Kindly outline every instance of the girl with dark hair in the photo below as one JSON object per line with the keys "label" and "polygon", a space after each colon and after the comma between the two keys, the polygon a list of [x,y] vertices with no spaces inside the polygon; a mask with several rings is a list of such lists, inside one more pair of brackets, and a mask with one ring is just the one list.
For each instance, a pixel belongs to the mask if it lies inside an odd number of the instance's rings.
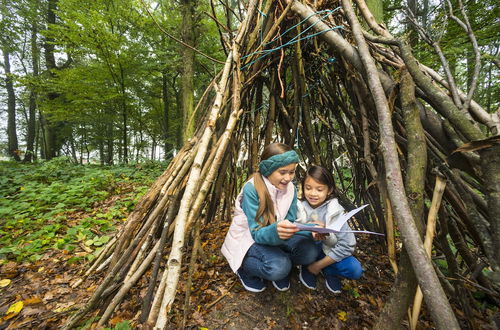
{"label": "girl with dark hair", "polygon": [[270,280],[277,289],[281,291],[288,290],[290,285],[289,275],[292,265],[306,265],[316,261],[317,251],[310,234],[300,232],[293,222],[296,220],[297,208],[297,191],[292,181],[295,175],[295,169],[299,160],[298,154],[288,146],[280,143],[273,143],[264,148],[259,165],[259,169],[244,186],[236,200],[235,210],[232,222],[221,250],[228,261],[232,269],[239,277],[245,289],[254,292],[261,292],[266,288],[264,280]]}
{"label": "girl with dark hair", "polygon": [[[342,232],[335,234],[330,234],[315,246],[318,252],[318,256],[316,261],[306,266],[300,266],[299,278],[304,285],[311,289],[316,289],[316,275],[321,272],[325,278],[327,289],[334,293],[341,293],[341,277],[358,280],[363,271],[360,263],[352,254],[355,248],[356,240],[353,232]],[[345,210],[334,196],[335,185],[332,174],[324,168],[319,166],[313,166],[308,169],[302,185],[302,199],[298,204],[298,211],[297,222],[308,223],[317,223],[329,229]],[[341,228],[341,232],[351,230],[346,222]]]}

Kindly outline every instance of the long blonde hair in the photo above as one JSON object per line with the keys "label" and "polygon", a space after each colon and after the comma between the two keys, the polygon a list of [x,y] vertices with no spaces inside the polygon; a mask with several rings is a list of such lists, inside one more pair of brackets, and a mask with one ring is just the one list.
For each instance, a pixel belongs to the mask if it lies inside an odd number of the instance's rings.
{"label": "long blonde hair", "polygon": [[[275,222],[276,222],[275,207],[272,199],[266,186],[261,173],[258,171],[253,174],[254,186],[259,198],[259,207],[256,214],[255,221],[260,224],[261,227],[264,227]],[[281,154],[288,151],[293,150],[290,146],[280,143],[273,143],[266,146],[263,151],[261,157],[261,161],[269,158],[275,155]],[[259,218],[263,217],[263,221]]]}

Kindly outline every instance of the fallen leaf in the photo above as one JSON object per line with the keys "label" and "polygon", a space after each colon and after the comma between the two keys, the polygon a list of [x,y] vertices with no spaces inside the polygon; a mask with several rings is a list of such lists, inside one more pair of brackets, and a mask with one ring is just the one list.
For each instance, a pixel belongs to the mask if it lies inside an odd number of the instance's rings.
{"label": "fallen leaf", "polygon": [[10,306],[6,313],[6,314],[15,313],[17,314],[18,313],[21,311],[24,305],[23,301],[18,301]]}
{"label": "fallen leaf", "polygon": [[8,286],[11,282],[11,280],[9,279],[2,279],[4,280],[0,280],[0,287],[4,287]]}
{"label": "fallen leaf", "polygon": [[123,321],[123,318],[122,318],[118,316],[114,318],[113,318],[109,321],[110,325],[117,326],[115,325]]}
{"label": "fallen leaf", "polygon": [[39,273],[44,271],[45,269],[45,267],[41,267],[37,270]]}
{"label": "fallen leaf", "polygon": [[337,318],[342,321],[346,321],[347,319],[347,313],[343,311],[341,311],[337,313]]}

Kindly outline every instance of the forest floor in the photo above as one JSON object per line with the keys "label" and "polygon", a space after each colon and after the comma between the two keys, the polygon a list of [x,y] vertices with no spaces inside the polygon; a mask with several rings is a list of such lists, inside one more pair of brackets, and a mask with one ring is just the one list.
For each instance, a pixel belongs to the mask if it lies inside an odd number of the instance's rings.
{"label": "forest floor", "polygon": [[[261,293],[246,292],[219,251],[230,221],[215,221],[202,228],[202,251],[193,273],[189,308],[184,312],[184,304],[189,261],[185,261],[176,299],[169,321],[169,328],[202,329],[370,329],[378,316],[394,280],[394,274],[382,245],[373,236],[359,235],[356,255],[365,270],[363,277],[356,281],[344,281],[342,294],[332,294],[325,287],[323,277],[318,277],[318,289],[314,291],[307,289],[299,282],[297,271],[292,271],[291,289],[286,292],[279,292],[269,283],[266,290]],[[90,275],[79,286],[72,288],[73,284],[81,278],[89,265],[82,262],[68,263],[71,258],[89,253],[88,248],[81,243],[81,248],[71,252],[55,249],[48,250],[39,261],[19,263],[12,261],[2,265],[0,269],[0,329],[57,329],[62,327],[69,315],[85,304],[104,277],[103,272]],[[140,329],[139,318],[142,299],[147,291],[147,273],[130,292],[109,321],[108,327],[112,329]],[[433,327],[425,307],[419,321],[419,329],[432,329]],[[82,323],[82,328],[91,329],[96,327],[98,316],[89,314]],[[482,315],[478,314],[477,322],[481,329],[493,329]],[[99,207],[109,207],[106,202]],[[187,318],[183,326],[184,313]]]}

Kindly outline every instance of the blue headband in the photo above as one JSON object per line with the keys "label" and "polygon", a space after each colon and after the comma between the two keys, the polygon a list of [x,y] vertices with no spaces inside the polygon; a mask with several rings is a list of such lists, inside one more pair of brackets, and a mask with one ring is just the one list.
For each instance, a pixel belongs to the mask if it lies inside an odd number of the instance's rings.
{"label": "blue headband", "polygon": [[259,170],[261,174],[267,177],[273,173],[277,169],[288,165],[292,163],[299,163],[299,155],[293,150],[289,151],[275,155],[267,159],[263,160],[259,163]]}

